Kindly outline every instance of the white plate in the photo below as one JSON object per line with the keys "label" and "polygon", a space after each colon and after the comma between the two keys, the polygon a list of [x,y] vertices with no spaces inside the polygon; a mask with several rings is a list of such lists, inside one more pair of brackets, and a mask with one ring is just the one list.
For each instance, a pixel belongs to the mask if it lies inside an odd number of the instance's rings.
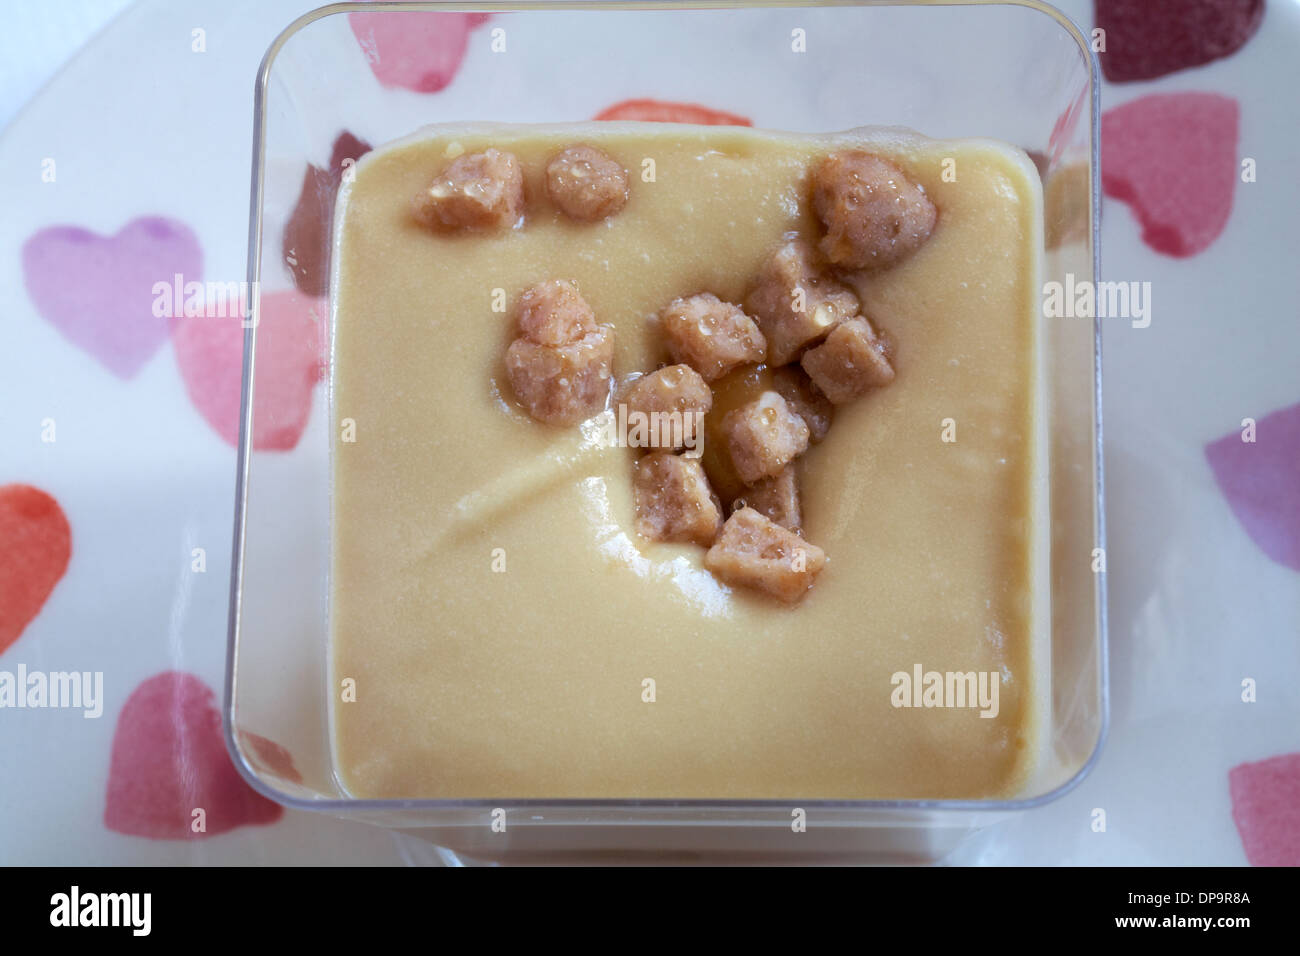
{"label": "white plate", "polygon": [[[239,277],[245,270],[253,77],[263,53],[276,33],[313,4],[299,0],[141,0],[95,38],[13,123],[0,143],[0,181],[7,183],[0,263],[6,306],[0,365],[0,481],[34,484],[57,498],[72,528],[72,561],[44,607],[0,658],[3,669],[104,671],[104,715],[87,721],[76,711],[0,711],[0,858],[10,863],[395,862],[432,855],[399,847],[384,831],[305,814],[195,840],[150,840],[112,832],[103,820],[113,732],[122,704],[143,679],[172,668],[194,674],[221,695],[235,455],[194,410],[165,341],[132,379],[119,379],[40,316],[25,289],[20,254],[29,235],[54,224],[73,224],[107,236],[141,215],[165,216],[188,224],[202,244],[205,275]],[[1107,325],[1105,369],[1113,714],[1109,741],[1099,766],[1076,792],[996,828],[958,854],[961,862],[1239,864],[1246,860],[1231,814],[1226,773],[1234,765],[1300,749],[1300,575],[1266,557],[1243,531],[1215,484],[1202,449],[1211,441],[1300,398],[1295,358],[1300,352],[1294,264],[1300,139],[1293,98],[1300,5],[1274,3],[1259,33],[1231,58],[1155,80],[1103,88],[1103,108],[1146,93],[1197,89],[1230,94],[1242,103],[1242,153],[1257,159],[1258,182],[1238,185],[1233,216],[1217,241],[1193,259],[1170,259],[1145,247],[1127,207],[1107,199],[1102,234],[1104,276],[1153,282],[1154,312],[1150,328]],[[1091,26],[1091,2],[1061,3],[1082,26]],[[762,103],[707,104],[749,114],[762,126]],[[1241,703],[1242,679],[1258,681],[1258,703]],[[191,571],[193,548],[206,549],[206,572]],[[56,422],[56,442],[41,441],[44,420]],[[1091,827],[1098,807],[1107,813],[1105,833]],[[55,182],[41,181],[46,158],[55,162]],[[193,52],[194,30],[203,30],[206,52]]]}

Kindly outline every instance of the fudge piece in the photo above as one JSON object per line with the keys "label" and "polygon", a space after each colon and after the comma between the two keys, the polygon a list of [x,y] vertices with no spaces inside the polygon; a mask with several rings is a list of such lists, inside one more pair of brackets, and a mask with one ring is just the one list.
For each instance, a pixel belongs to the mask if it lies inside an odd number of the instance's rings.
{"label": "fudge piece", "polygon": [[691,365],[707,382],[712,382],[739,365],[761,362],[766,354],[766,340],[754,320],[735,304],[724,302],[711,293],[701,293],[688,297],[676,299],[662,310],[660,318],[669,351],[675,362]]}
{"label": "fudge piece", "polygon": [[796,238],[787,241],[767,260],[745,302],[745,309],[754,316],[768,343],[767,359],[770,365],[779,366],[794,360],[804,348],[824,338],[839,321],[859,313],[859,302],[855,293],[837,280],[823,274],[816,268],[814,250],[805,240]]}
{"label": "fudge piece", "polygon": [[521,333],[532,342],[543,345],[559,345],[573,342],[598,329],[594,313],[573,283],[562,280],[549,280],[530,287],[520,297],[518,307],[518,322]]}
{"label": "fudge piece", "polygon": [[521,335],[510,344],[505,357],[507,376],[516,397],[534,419],[550,424],[574,424],[602,410],[611,388],[614,343],[612,329],[596,324],[594,313],[573,284],[553,279],[531,287],[519,298],[518,319]]}
{"label": "fudge piece", "polygon": [[546,188],[551,200],[564,215],[571,219],[582,222],[593,222],[604,219],[621,211],[628,199],[628,174],[620,164],[603,151],[589,145],[574,145],[563,150],[551,159],[546,168]]}
{"label": "fudge piece", "polygon": [[700,461],[658,450],[641,458],[634,465],[633,487],[636,511],[635,527],[638,533],[653,540],[683,543],[694,543],[706,547],[712,544],[722,523],[722,511],[717,497],[710,488]]}
{"label": "fudge piece", "polygon": [[802,418],[793,412],[780,394],[774,391],[765,391],[758,399],[731,411],[723,418],[722,429],[736,474],[747,485],[752,485],[765,478],[777,476],[785,466],[808,448],[810,432]]}
{"label": "fudge piece", "polygon": [[831,154],[822,161],[812,174],[812,198],[815,211],[827,231],[819,246],[832,264],[849,269],[876,269],[890,267],[910,255],[928,239],[937,219],[936,208],[921,186],[913,182],[894,164],[861,150],[850,150]]}
{"label": "fudge piece", "polygon": [[705,566],[726,584],[760,590],[786,603],[795,603],[806,593],[826,563],[825,552],[747,506],[738,510],[727,520],[713,545],[705,555]]}
{"label": "fudge piece", "polygon": [[703,419],[713,406],[712,392],[701,376],[688,365],[680,364],[663,368],[641,377],[630,386],[624,396],[630,419],[633,411],[647,417],[650,430],[650,447],[677,449],[683,448],[696,449],[703,436]]}
{"label": "fudge piece", "polygon": [[541,345],[520,336],[508,348],[505,359],[507,374],[516,397],[533,418],[548,424],[565,425],[580,422],[601,411],[610,391],[614,347],[612,331],[606,327],[598,327],[596,331],[572,343],[558,346]]}
{"label": "fudge piece", "polygon": [[736,501],[737,508],[750,507],[784,528],[798,533],[802,526],[802,520],[796,466],[792,464],[786,466],[777,476],[758,481]]}
{"label": "fudge piece", "polygon": [[777,369],[773,374],[773,387],[786,401],[793,411],[801,417],[809,429],[811,443],[816,444],[823,440],[828,432],[834,418],[834,405],[817,388],[801,366],[793,365]]}
{"label": "fudge piece", "polygon": [[845,321],[835,329],[823,344],[806,353],[800,363],[818,389],[834,404],[843,404],[859,397],[871,389],[891,383],[895,376],[888,354],[888,346],[884,339],[876,335],[866,319],[859,317]]}
{"label": "fudge piece", "polygon": [[711,384],[713,395],[713,407],[706,417],[702,459],[708,478],[729,512],[735,499],[744,494],[746,486],[736,473],[722,426],[723,421],[730,412],[757,399],[773,387],[772,371],[765,365],[747,365],[736,369]]}
{"label": "fudge piece", "polygon": [[514,226],[519,220],[524,208],[523,176],[519,160],[511,153],[490,148],[481,153],[462,155],[449,164],[427,189],[417,195],[414,201],[414,216],[426,227],[440,231],[491,231]]}

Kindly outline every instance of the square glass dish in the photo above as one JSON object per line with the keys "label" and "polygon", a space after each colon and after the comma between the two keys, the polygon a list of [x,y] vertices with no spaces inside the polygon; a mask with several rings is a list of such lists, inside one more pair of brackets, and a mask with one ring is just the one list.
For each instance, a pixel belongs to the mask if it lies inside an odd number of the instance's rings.
{"label": "square glass dish", "polygon": [[[467,858],[493,860],[651,852],[703,858],[933,860],[1000,816],[1042,805],[1069,790],[1088,772],[1102,745],[1107,723],[1105,579],[1100,406],[1100,328],[1092,318],[1040,319],[1050,517],[1050,634],[1034,636],[1050,649],[1045,759],[1027,792],[1014,800],[509,800],[354,800],[339,784],[332,748],[329,681],[333,354],[318,326],[263,321],[298,288],[314,293],[316,315],[329,316],[328,265],[331,154],[342,131],[378,146],[436,122],[566,123],[592,119],[611,103],[652,97],[698,104],[752,118],[756,128],[825,133],[860,126],[904,126],[935,138],[987,137],[1020,146],[1034,158],[1044,182],[1043,281],[1095,282],[1098,262],[1097,72],[1086,37],[1064,16],[1042,2],[951,3],[544,3],[334,4],[290,24],[266,52],[256,83],[248,273],[254,320],[246,331],[225,707],[226,738],[237,767],[255,789],[280,803],[416,833]],[[320,372],[306,423],[287,422],[279,404],[257,398],[284,385],[284,354],[297,350],[317,359]],[[315,227],[323,262],[309,262],[283,238],[292,229],[300,245]],[[323,224],[303,226],[303,204],[325,210]],[[806,831],[790,825],[796,809],[807,815]]]}

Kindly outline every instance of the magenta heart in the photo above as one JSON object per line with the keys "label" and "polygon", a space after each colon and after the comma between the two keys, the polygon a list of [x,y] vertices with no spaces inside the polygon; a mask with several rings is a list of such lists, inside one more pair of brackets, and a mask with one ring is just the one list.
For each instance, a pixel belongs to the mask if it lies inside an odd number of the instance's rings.
{"label": "magenta heart", "polygon": [[1300,866],[1300,752],[1235,766],[1229,772],[1229,786],[1233,819],[1239,832],[1247,859],[1253,866]]}
{"label": "magenta heart", "polygon": [[1300,403],[1274,412],[1258,420],[1253,431],[1253,441],[1243,441],[1243,432],[1234,431],[1206,446],[1205,453],[1218,484],[1234,514],[1256,545],[1274,561],[1300,572]]}
{"label": "magenta heart", "polygon": [[1176,257],[1188,257],[1203,251],[1220,235],[1230,216],[1236,180],[1239,109],[1236,99],[1216,94],[1195,92],[1149,95],[1109,110],[1101,118],[1103,192],[1131,205],[1141,224],[1143,241],[1155,250]]}
{"label": "magenta heart", "polygon": [[39,313],[73,343],[91,354],[114,374],[126,380],[135,376],[168,336],[171,320],[167,314],[157,315],[155,283],[173,284],[175,274],[183,275],[185,282],[201,280],[202,252],[196,236],[185,224],[158,216],[133,220],[114,236],[106,238],[76,226],[54,226],[33,234],[23,246],[22,261],[26,288]]}
{"label": "magenta heart", "polygon": [[384,87],[409,89],[419,92],[437,92],[449,85],[458,71],[465,55],[471,30],[488,19],[486,14],[445,12],[386,12],[379,13],[349,13],[349,24],[375,76]]}
{"label": "magenta heart", "polygon": [[[289,450],[297,446],[310,414],[314,389],[322,376],[326,360],[326,302],[294,290],[262,295],[258,321],[254,389],[254,448],[261,450]],[[240,316],[225,317],[191,316],[178,319],[173,337],[174,353],[190,399],[205,420],[232,446],[238,442],[244,331]]]}
{"label": "magenta heart", "polygon": [[242,826],[274,823],[283,815],[283,808],[252,790],[236,770],[226,750],[214,693],[196,676],[170,670],[143,681],[129,697],[118,718],[113,742],[104,822],[109,829],[129,835],[158,839],[201,840]]}
{"label": "magenta heart", "polygon": [[1258,29],[1264,13],[1264,0],[1095,0],[1095,24],[1105,31],[1106,48],[1098,57],[1107,79],[1116,82],[1150,79],[1229,56],[1237,51]]}

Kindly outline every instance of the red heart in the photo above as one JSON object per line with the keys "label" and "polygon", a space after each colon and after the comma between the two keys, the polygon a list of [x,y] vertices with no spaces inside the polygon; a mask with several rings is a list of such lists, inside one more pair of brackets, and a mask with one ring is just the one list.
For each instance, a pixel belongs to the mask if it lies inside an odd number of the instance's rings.
{"label": "red heart", "polygon": [[438,92],[450,84],[458,71],[466,53],[469,32],[487,19],[487,15],[444,12],[385,11],[378,13],[349,13],[349,24],[375,76],[384,87],[410,89],[419,92]]}
{"label": "red heart", "polygon": [[1229,56],[1237,51],[1258,29],[1264,10],[1263,0],[1095,0],[1096,27],[1105,30],[1106,50],[1098,54],[1106,79],[1116,82],[1150,79]]}
{"label": "red heart", "polygon": [[628,121],[665,122],[705,125],[723,125],[752,126],[752,120],[739,115],[694,104],[645,99],[632,99],[619,102],[599,112],[594,118],[598,120],[613,121],[621,120]]}
{"label": "red heart", "polygon": [[[109,829],[129,835],[160,839],[204,839],[241,826],[270,824],[281,818],[284,808],[253,791],[236,770],[226,750],[214,693],[196,676],[170,670],[143,681],[129,697],[118,718],[113,742],[104,823]],[[197,809],[203,809],[205,830],[195,831]]]}
{"label": "red heart", "polygon": [[38,613],[65,571],[69,562],[71,545],[69,524],[56,500],[37,488],[21,484],[0,485],[0,653],[17,640],[28,624]]}
{"label": "red heart", "polygon": [[[293,290],[261,295],[257,334],[254,392],[254,449],[289,450],[297,445],[310,415],[313,391],[324,371],[326,359],[326,303]],[[231,445],[238,443],[244,330],[239,317],[211,317],[201,315],[179,318],[173,336],[174,351],[189,397],[204,419]]]}
{"label": "red heart", "polygon": [[299,199],[285,228],[282,244],[282,256],[292,275],[297,288],[308,295],[321,296],[328,292],[331,239],[334,204],[342,178],[344,162],[356,160],[373,148],[369,144],[344,130],[335,140],[328,170],[309,164],[305,173]]}
{"label": "red heart", "polygon": [[1155,250],[1176,257],[1189,257],[1206,249],[1221,233],[1231,213],[1236,180],[1239,109],[1236,99],[1211,93],[1151,94],[1107,111],[1101,119],[1103,192],[1131,205],[1143,228],[1142,239]]}
{"label": "red heart", "polygon": [[302,778],[294,763],[292,756],[286,748],[263,736],[240,730],[239,734],[244,752],[259,770],[273,775],[277,775],[292,782],[302,784]]}

